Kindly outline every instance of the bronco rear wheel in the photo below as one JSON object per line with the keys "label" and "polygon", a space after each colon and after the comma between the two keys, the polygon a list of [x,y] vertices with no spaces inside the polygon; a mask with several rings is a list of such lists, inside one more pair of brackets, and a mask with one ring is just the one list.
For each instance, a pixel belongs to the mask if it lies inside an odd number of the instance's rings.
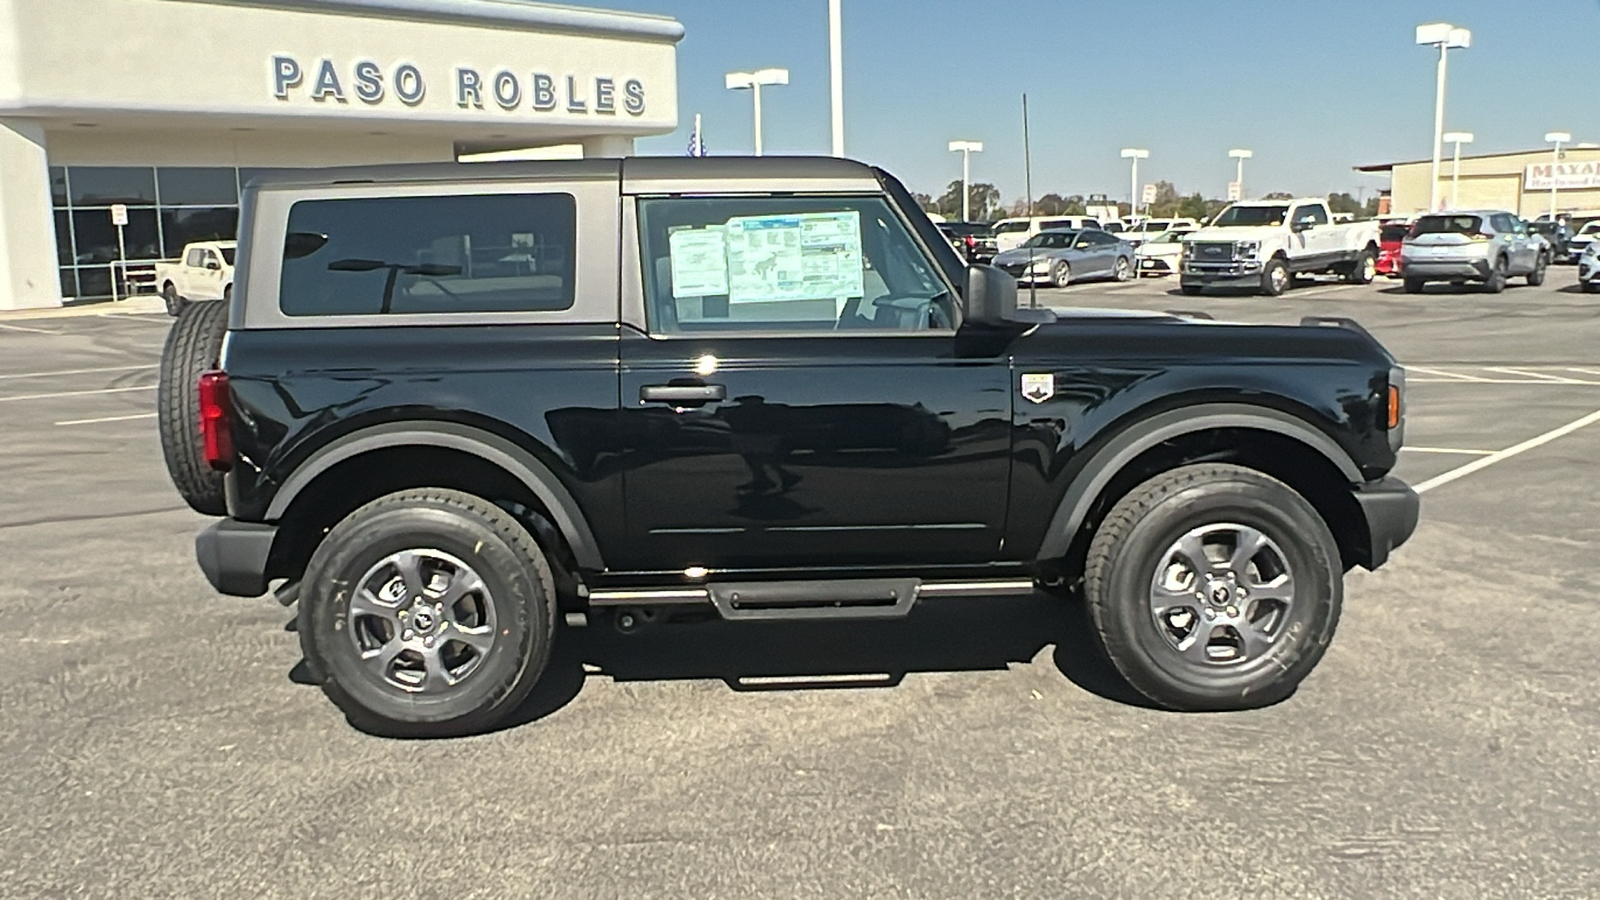
{"label": "bronco rear wheel", "polygon": [[226,514],[223,474],[211,469],[206,461],[200,427],[198,380],[202,373],[217,367],[228,320],[228,306],[217,302],[189,303],[180,309],[167,337],[160,364],[157,401],[158,428],[165,462],[172,482],[179,494],[190,507],[203,515],[218,516]]}
{"label": "bronco rear wheel", "polygon": [[415,489],[391,494],[359,508],[334,527],[315,552],[303,578],[298,617],[300,642],[311,674],[356,728],[392,736],[439,737],[476,733],[493,726],[524,699],[547,665],[555,626],[556,606],[552,573],[540,547],[516,520],[492,503],[465,493],[442,489]]}
{"label": "bronco rear wheel", "polygon": [[1085,576],[1085,594],[1100,643],[1114,666],[1134,688],[1159,705],[1176,710],[1234,710],[1270,705],[1290,695],[1321,659],[1335,631],[1341,606],[1343,568],[1335,540],[1319,513],[1298,492],[1261,472],[1233,465],[1205,464],[1178,468],[1143,483],[1117,503],[1091,542]]}

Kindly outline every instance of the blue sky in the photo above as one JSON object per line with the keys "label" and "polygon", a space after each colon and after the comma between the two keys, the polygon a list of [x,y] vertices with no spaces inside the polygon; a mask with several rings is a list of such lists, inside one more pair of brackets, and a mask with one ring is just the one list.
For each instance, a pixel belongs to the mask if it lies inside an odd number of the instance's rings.
{"label": "blue sky", "polygon": [[[895,171],[912,189],[937,194],[960,173],[959,156],[945,150],[952,139],[982,140],[987,152],[974,157],[974,179],[996,182],[1008,202],[1024,193],[1020,95],[1030,94],[1035,194],[1100,192],[1126,198],[1130,177],[1120,147],[1146,147],[1153,155],[1141,165],[1141,181],[1171,180],[1182,190],[1222,197],[1233,174],[1230,146],[1254,149],[1245,177],[1251,194],[1280,190],[1309,194],[1387,187],[1386,179],[1351,172],[1353,165],[1425,157],[1430,153],[1436,53],[1413,43],[1416,24],[1444,20],[1473,29],[1474,47],[1452,53],[1447,127],[1476,133],[1475,153],[1540,147],[1546,131],[1570,130],[1578,141],[1600,141],[1600,3],[1591,0],[844,0],[847,153]],[[775,66],[790,68],[793,83],[764,92],[766,153],[826,154],[829,148],[826,0],[594,0],[592,5],[672,15],[688,29],[679,49],[680,131],[639,142],[642,154],[682,154],[695,113],[703,113],[707,143],[714,154],[747,154],[753,149],[750,96],[725,90],[722,75],[730,70]]]}

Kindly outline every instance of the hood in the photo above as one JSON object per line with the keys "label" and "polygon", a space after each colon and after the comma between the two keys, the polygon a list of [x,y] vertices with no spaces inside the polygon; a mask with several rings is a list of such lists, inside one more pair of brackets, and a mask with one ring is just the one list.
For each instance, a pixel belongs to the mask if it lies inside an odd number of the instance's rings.
{"label": "hood", "polygon": [[1260,226],[1238,226],[1236,227],[1208,227],[1185,234],[1185,241],[1263,241],[1279,237],[1285,233],[1284,227]]}

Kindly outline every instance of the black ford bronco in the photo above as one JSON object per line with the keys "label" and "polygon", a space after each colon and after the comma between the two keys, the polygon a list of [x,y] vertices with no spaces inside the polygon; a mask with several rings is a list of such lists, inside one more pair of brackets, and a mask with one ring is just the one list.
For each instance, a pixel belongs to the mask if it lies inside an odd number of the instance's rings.
{"label": "black ford bronco", "polygon": [[298,600],[298,629],[309,671],[356,725],[392,734],[447,735],[485,729],[510,712],[540,676],[562,623],[607,611],[625,629],[670,606],[697,606],[731,621],[904,618],[922,597],[988,598],[1055,587],[1082,594],[1104,653],[1134,688],[1172,710],[1230,710],[1284,699],[1319,661],[1336,630],[1345,571],[1380,566],[1417,525],[1418,497],[1390,474],[1403,438],[1403,371],[1373,338],[1348,320],[1308,320],[1299,326],[1234,326],[1187,315],[1019,308],[1014,280],[990,266],[965,266],[893,176],[843,159],[633,159],[546,163],[406,166],[272,175],[247,187],[233,301],[186,309],[168,341],[161,388],[161,431],[175,485],[196,510],[224,517],[197,538],[199,566],[220,593]]}

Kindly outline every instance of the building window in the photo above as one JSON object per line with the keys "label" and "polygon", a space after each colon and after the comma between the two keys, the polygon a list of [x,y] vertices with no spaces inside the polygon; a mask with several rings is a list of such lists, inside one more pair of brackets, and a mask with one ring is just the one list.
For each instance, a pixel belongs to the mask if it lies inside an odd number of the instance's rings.
{"label": "building window", "polygon": [[155,206],[157,199],[155,188],[154,170],[147,167],[72,167],[69,176],[72,206],[77,207],[108,206],[114,204]]}
{"label": "building window", "polygon": [[238,205],[238,171],[232,168],[220,168],[171,167],[156,169],[160,206],[219,206]]}
{"label": "building window", "polygon": [[236,237],[239,212],[237,205],[224,207],[161,209],[161,225],[165,258],[176,258],[182,254],[185,245],[198,241],[231,240]]}
{"label": "building window", "polygon": [[300,201],[290,211],[280,287],[281,310],[291,316],[355,315],[566,310],[573,304],[576,215],[574,198],[569,194],[491,195],[362,198]]}

